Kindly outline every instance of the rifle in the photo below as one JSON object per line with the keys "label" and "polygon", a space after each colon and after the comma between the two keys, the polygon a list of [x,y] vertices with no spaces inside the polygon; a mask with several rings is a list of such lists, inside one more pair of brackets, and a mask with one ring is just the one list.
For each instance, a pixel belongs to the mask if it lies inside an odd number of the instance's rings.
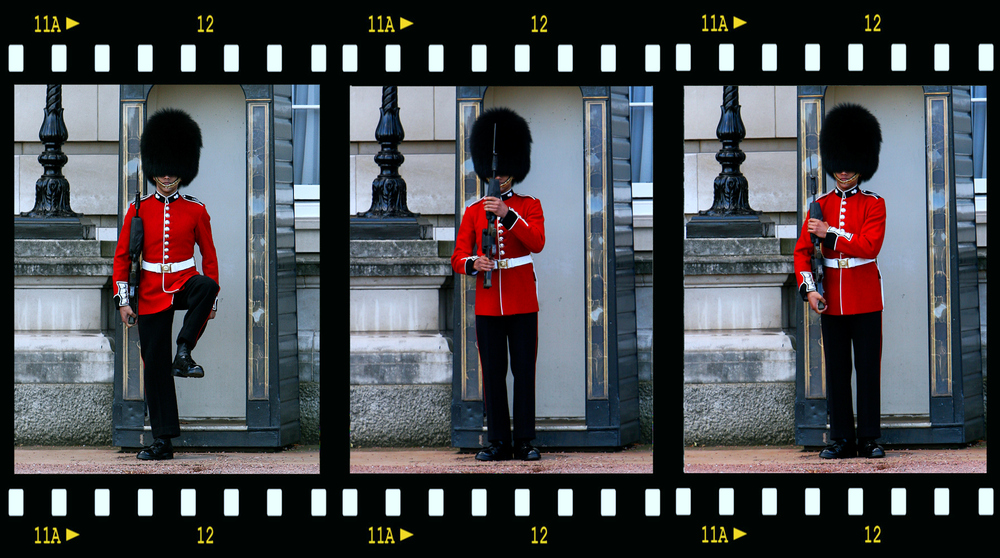
{"label": "rifle", "polygon": [[[814,251],[812,261],[812,269],[817,291],[821,296],[824,296],[823,278],[824,278],[824,268],[823,263],[824,259],[821,246],[822,240],[814,234],[811,234],[811,239],[814,246]],[[810,202],[809,217],[813,219],[823,220],[822,210],[818,201]],[[817,308],[821,311],[825,309],[825,304],[821,301],[817,301]]]}
{"label": "rifle", "polygon": [[[139,277],[141,268],[140,264],[144,240],[144,233],[143,222],[139,215],[139,207],[141,195],[141,185],[137,185],[137,189],[135,203],[135,210],[131,224],[129,248],[131,260],[128,283],[128,287],[129,305],[134,313],[138,316],[138,293]],[[135,318],[130,316],[127,323],[131,325],[135,323]]]}
{"label": "rifle", "polygon": [[[488,226],[482,230],[482,249],[484,256],[492,259],[496,248],[497,242],[496,214],[489,212],[487,216],[488,218]],[[496,178],[497,170],[496,135],[496,125],[494,125],[493,160],[492,161],[492,174],[487,186],[486,196],[495,197],[499,197],[499,183]],[[489,289],[492,284],[492,270],[486,270],[484,278],[484,288]]]}

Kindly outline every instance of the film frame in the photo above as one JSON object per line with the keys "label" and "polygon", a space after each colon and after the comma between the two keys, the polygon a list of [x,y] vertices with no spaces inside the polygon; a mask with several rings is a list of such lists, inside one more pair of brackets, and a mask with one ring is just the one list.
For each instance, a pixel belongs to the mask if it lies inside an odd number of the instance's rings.
{"label": "film frame", "polygon": [[[653,24],[631,12],[612,22],[584,10],[570,12],[531,8],[496,11],[477,6],[449,14],[413,9],[412,12],[338,7],[338,15],[318,25],[300,13],[259,22],[261,15],[227,9],[211,11],[220,31],[215,36],[193,34],[198,11],[163,14],[132,6],[126,14],[83,8],[78,13],[17,10],[7,25],[11,38],[7,53],[11,83],[322,83],[327,106],[348,106],[350,85],[379,85],[388,78],[402,85],[489,83],[531,86],[577,85],[582,83],[652,84],[662,107],[683,107],[683,85],[791,85],[818,82],[865,85],[985,82],[993,75],[993,41],[962,29],[937,29],[932,35],[917,34],[928,22],[910,13],[881,12],[879,33],[864,30],[865,12],[830,13],[815,7],[799,8],[793,16],[759,9],[672,8],[668,20]],[[984,534],[994,515],[994,475],[684,474],[679,384],[661,380],[654,403],[662,426],[653,475],[358,475],[348,473],[348,448],[322,449],[321,474],[226,478],[149,476],[138,482],[95,475],[12,475],[8,490],[8,523],[20,548],[38,548],[38,529],[51,529],[67,540],[66,528],[81,535],[62,543],[63,548],[142,544],[154,518],[176,526],[180,534],[171,539],[180,548],[229,549],[251,545],[260,548],[288,541],[247,540],[249,524],[297,532],[307,539],[336,532],[337,546],[352,549],[476,546],[494,523],[511,532],[514,549],[614,548],[637,539],[684,549],[772,547],[783,540],[822,543],[833,528],[851,529],[844,545],[861,549],[920,545],[919,528]],[[679,266],[664,262],[681,261],[681,239],[662,226],[654,234],[663,256],[655,266],[665,278],[656,289],[656,308],[666,308],[671,292],[684,293]],[[682,181],[682,111],[659,118],[655,137],[672,148],[657,152],[656,163]],[[179,31],[169,39],[120,32],[126,21],[156,19],[157,27]],[[323,246],[342,248],[347,224],[325,215],[321,230]],[[321,413],[329,418],[343,415],[344,384],[328,390]],[[64,24],[66,16],[82,22],[75,30],[39,34],[37,15]],[[324,117],[325,139],[343,137],[346,121],[329,110]],[[658,370],[683,367],[680,351],[659,359]],[[322,322],[323,331],[338,334],[346,328],[327,313]],[[545,15],[549,26],[547,35],[531,31],[532,17]],[[337,292],[345,287],[339,279],[323,275],[322,290]],[[346,163],[336,154],[323,164],[343,176]],[[197,539],[210,527],[216,534],[214,548]],[[182,45],[194,45],[194,66],[181,53]],[[406,19],[414,25],[389,31],[388,24]],[[489,29],[513,30],[510,37],[496,38]],[[591,540],[585,533],[610,533],[602,540]],[[845,33],[815,32],[816,26]]]}

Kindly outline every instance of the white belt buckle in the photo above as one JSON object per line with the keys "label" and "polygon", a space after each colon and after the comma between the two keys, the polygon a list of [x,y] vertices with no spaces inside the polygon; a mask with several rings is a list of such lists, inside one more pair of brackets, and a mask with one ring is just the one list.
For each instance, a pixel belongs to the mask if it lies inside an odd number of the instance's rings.
{"label": "white belt buckle", "polygon": [[507,269],[509,265],[509,261],[507,260],[498,260],[498,268],[501,269]]}
{"label": "white belt buckle", "polygon": [[160,273],[163,274],[171,273],[171,269],[172,265],[171,263],[162,263],[160,264],[159,264],[161,269]]}
{"label": "white belt buckle", "polygon": [[850,267],[849,263],[849,259],[845,258],[841,259],[837,259],[838,264],[838,268],[848,268]]}

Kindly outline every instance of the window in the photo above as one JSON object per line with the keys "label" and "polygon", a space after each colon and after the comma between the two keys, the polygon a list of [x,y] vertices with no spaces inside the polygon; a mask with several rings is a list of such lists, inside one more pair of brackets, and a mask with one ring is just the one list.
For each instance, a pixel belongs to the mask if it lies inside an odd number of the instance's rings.
{"label": "window", "polygon": [[977,212],[986,212],[986,205],[987,189],[986,185],[987,179],[987,86],[972,86],[972,126],[974,179],[975,189],[975,206]]}
{"label": "window", "polygon": [[296,220],[300,222],[305,219],[319,219],[320,179],[320,85],[292,85],[292,123],[294,206]]}
{"label": "window", "polygon": [[632,174],[633,206],[633,216],[652,216],[653,192],[653,86],[630,87],[629,100],[630,112],[631,170]]}

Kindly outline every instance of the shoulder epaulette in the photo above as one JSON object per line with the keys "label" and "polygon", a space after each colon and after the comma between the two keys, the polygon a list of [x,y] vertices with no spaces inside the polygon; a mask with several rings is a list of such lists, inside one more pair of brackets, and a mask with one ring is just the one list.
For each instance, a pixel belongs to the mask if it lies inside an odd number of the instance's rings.
{"label": "shoulder epaulette", "polygon": [[200,205],[205,206],[205,204],[193,196],[184,194],[181,194],[181,197],[189,201],[196,203]]}
{"label": "shoulder epaulette", "polygon": [[[149,193],[140,198],[140,202],[144,201],[153,196],[153,193]],[[134,197],[130,202],[129,205],[134,207],[135,203]]]}

